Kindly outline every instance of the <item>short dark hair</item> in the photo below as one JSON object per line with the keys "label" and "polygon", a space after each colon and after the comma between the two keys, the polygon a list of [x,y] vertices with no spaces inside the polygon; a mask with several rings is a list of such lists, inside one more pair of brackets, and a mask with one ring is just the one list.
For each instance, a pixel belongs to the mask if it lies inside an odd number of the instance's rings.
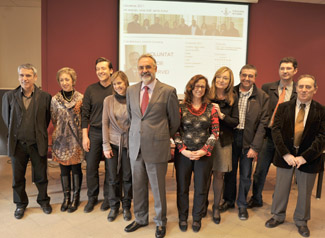
{"label": "short dark hair", "polygon": [[298,65],[297,60],[293,57],[285,57],[281,59],[279,66],[283,63],[292,63],[292,64],[294,68],[295,69],[296,69]]}
{"label": "short dark hair", "polygon": [[255,70],[255,78],[257,75],[257,70],[255,66],[251,64],[247,64],[245,65],[241,68],[240,73],[241,75],[242,70],[246,69],[250,69]]}
{"label": "short dark hair", "polygon": [[109,60],[104,57],[99,57],[98,59],[97,57],[95,64],[95,69],[97,65],[97,64],[101,62],[107,62],[109,67],[109,69],[113,69],[113,66],[110,60]]}

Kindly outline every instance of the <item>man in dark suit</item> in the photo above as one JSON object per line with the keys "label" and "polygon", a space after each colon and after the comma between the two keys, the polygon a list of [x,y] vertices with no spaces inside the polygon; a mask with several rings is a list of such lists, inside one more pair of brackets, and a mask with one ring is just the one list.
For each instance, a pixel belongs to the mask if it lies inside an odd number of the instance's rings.
{"label": "man in dark suit", "polygon": [[8,155],[11,159],[13,175],[13,196],[16,209],[14,214],[15,218],[20,219],[24,216],[25,210],[28,204],[28,198],[25,190],[26,182],[25,177],[27,164],[30,158],[33,168],[33,180],[38,190],[37,202],[39,203],[44,213],[49,214],[53,211],[50,205],[50,198],[47,194],[48,179],[47,178],[47,163],[48,135],[47,130],[50,120],[50,111],[51,95],[42,91],[34,84],[37,79],[37,70],[32,64],[23,64],[18,67],[18,71],[20,86],[15,89],[4,94],[2,104],[2,115],[4,122],[8,129]]}
{"label": "man in dark suit", "polygon": [[297,99],[280,104],[276,113],[272,130],[273,141],[276,149],[276,154],[273,162],[277,169],[276,183],[271,210],[273,217],[266,222],[265,226],[269,228],[275,227],[283,223],[285,219],[287,206],[292,182],[293,172],[295,174],[298,190],[298,197],[296,207],[293,218],[300,234],[305,237],[309,237],[310,232],[307,226],[307,222],[310,218],[311,195],[317,173],[323,169],[321,165],[321,155],[325,147],[325,109],[323,106],[312,99],[317,90],[317,86],[315,78],[310,75],[303,75],[298,78],[296,89],[297,93]]}
{"label": "man in dark suit", "polygon": [[273,125],[274,117],[277,108],[279,104],[291,100],[296,99],[296,92],[295,83],[293,82],[293,78],[298,71],[297,64],[297,60],[292,57],[286,57],[280,60],[279,71],[280,80],[262,85],[262,90],[266,92],[269,96],[269,102],[268,113],[270,117],[269,121],[266,128],[266,137],[265,137],[261,153],[258,157],[256,168],[253,177],[252,197],[248,203],[248,208],[261,207],[263,206],[262,193],[267,174],[275,153],[275,149],[272,138],[271,131],[271,126]]}
{"label": "man in dark suit", "polygon": [[135,220],[125,228],[125,232],[132,232],[141,227],[148,225],[148,180],[150,183],[155,202],[155,206],[156,216],[154,220],[157,226],[155,236],[160,238],[165,236],[167,219],[166,214],[167,207],[166,203],[165,180],[168,162],[170,158],[170,139],[176,132],[180,123],[180,119],[178,101],[175,88],[162,83],[156,79],[157,66],[156,61],[150,54],[141,55],[138,61],[138,69],[139,75],[142,81],[132,86],[127,89],[127,108],[131,124],[129,132],[129,152],[131,164],[133,184],[133,196]]}

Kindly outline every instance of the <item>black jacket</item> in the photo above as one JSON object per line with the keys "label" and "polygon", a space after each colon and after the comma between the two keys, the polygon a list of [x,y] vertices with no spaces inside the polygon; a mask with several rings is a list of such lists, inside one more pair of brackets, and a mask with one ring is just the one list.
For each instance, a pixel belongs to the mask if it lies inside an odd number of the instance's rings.
{"label": "black jacket", "polygon": [[318,102],[312,101],[310,107],[305,127],[303,133],[301,143],[299,147],[298,154],[296,155],[294,145],[295,110],[296,104],[296,100],[291,100],[291,101],[280,104],[276,113],[272,130],[272,135],[276,150],[276,153],[273,162],[275,166],[283,168],[292,168],[285,161],[283,158],[284,155],[289,153],[296,156],[303,156],[307,163],[300,166],[299,170],[308,173],[316,173],[321,171],[324,169],[321,165],[321,156],[325,148],[325,108],[320,104]]}
{"label": "black jacket", "polygon": [[[8,156],[13,156],[15,152],[17,141],[17,131],[19,130],[23,115],[23,107],[24,107],[22,99],[21,86],[20,86],[15,89],[11,91],[6,92],[3,97],[2,102],[2,115],[4,122],[8,129]],[[34,84],[35,89],[33,97],[35,97],[35,114],[34,123],[37,147],[39,153],[41,157],[47,155],[48,145],[48,135],[47,128],[49,124],[50,120],[50,111],[51,95],[41,90]]]}
{"label": "black jacket", "polygon": [[236,94],[235,95],[234,94],[235,98],[233,105],[231,105],[225,100],[212,100],[213,103],[215,103],[219,104],[220,109],[223,114],[225,114],[225,118],[223,120],[219,119],[219,131],[220,129],[219,135],[219,139],[222,147],[223,147],[232,143],[233,141],[233,132],[234,128],[238,125],[239,121],[238,106],[238,98]]}
{"label": "black jacket", "polygon": [[[243,138],[243,148],[245,149],[252,148],[255,152],[260,152],[262,147],[265,133],[265,128],[269,120],[268,113],[268,108],[269,98],[267,94],[262,90],[256,87],[255,83],[253,86],[253,91],[247,102],[247,106],[245,122]],[[239,99],[239,84],[234,89]]]}

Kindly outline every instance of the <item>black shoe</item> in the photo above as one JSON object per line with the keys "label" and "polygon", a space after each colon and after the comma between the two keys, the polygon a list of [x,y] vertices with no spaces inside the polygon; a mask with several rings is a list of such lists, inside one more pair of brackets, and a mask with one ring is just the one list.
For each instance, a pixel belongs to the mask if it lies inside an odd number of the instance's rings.
{"label": "black shoe", "polygon": [[213,216],[212,214],[213,218],[212,219],[215,224],[219,224],[221,219],[219,210],[214,208],[216,207],[213,205]]}
{"label": "black shoe", "polygon": [[133,221],[133,222],[124,228],[125,232],[133,232],[140,228],[149,225],[147,224],[140,224],[135,221]]}
{"label": "black shoe", "polygon": [[266,220],[265,226],[268,228],[272,228],[276,227],[281,224],[285,222],[281,221],[283,222],[278,221],[273,218],[269,219],[267,222]]}
{"label": "black shoe", "polygon": [[308,225],[300,226],[296,225],[298,229],[299,234],[304,237],[308,237],[310,236],[310,232],[307,226]]}
{"label": "black shoe", "polygon": [[193,232],[199,232],[201,227],[201,221],[194,221],[192,225],[192,228]]}
{"label": "black shoe", "polygon": [[166,231],[166,226],[156,226],[156,230],[155,235],[156,238],[161,238],[165,237]]}
{"label": "black shoe", "polygon": [[246,207],[240,207],[238,212],[238,216],[240,220],[247,220],[248,218],[248,213]]}
{"label": "black shoe", "polygon": [[248,203],[248,204],[247,208],[252,209],[250,208],[258,207],[262,207],[263,206],[263,202],[261,203],[257,202],[255,199],[251,198]]}
{"label": "black shoe", "polygon": [[45,204],[47,205],[42,205],[41,207],[44,213],[47,214],[51,214],[52,212],[52,208],[50,204]]}
{"label": "black shoe", "polygon": [[84,210],[85,213],[89,213],[89,212],[93,211],[94,207],[98,202],[98,199],[96,198],[92,198],[88,200],[88,202],[85,207]]}
{"label": "black shoe", "polygon": [[225,201],[220,205],[219,206],[219,210],[220,212],[224,212],[228,210],[229,208],[233,208],[236,206],[233,204],[231,204],[226,201]]}
{"label": "black shoe", "polygon": [[17,207],[14,213],[14,215],[16,219],[20,219],[24,216],[25,208],[23,207]]}
{"label": "black shoe", "polygon": [[124,208],[123,211],[123,217],[125,221],[130,221],[132,217],[131,213],[129,208]]}
{"label": "black shoe", "polygon": [[188,225],[187,221],[179,221],[179,227],[182,232],[183,232],[187,231],[188,227]]}
{"label": "black shoe", "polygon": [[115,220],[119,213],[119,209],[114,209],[112,208],[109,213],[107,218],[109,222],[111,222]]}
{"label": "black shoe", "polygon": [[109,200],[108,199],[104,199],[103,203],[101,205],[100,210],[103,211],[107,211],[110,207]]}

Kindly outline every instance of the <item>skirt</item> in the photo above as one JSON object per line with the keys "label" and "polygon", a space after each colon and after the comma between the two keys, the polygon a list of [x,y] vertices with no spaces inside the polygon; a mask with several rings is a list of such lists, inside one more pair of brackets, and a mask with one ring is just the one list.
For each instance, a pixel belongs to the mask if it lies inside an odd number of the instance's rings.
{"label": "skirt", "polygon": [[230,172],[232,169],[232,144],[227,145],[224,147],[221,146],[220,141],[221,140],[217,140],[215,144],[214,148],[211,154],[211,158],[213,161],[213,166],[212,171],[223,172]]}

